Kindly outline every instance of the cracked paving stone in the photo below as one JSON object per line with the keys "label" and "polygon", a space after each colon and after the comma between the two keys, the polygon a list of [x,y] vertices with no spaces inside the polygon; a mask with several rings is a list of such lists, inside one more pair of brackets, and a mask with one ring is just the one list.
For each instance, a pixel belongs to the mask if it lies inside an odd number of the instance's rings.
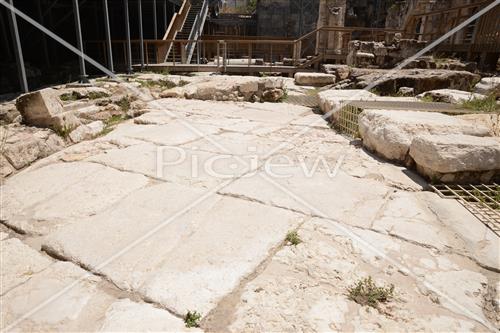
{"label": "cracked paving stone", "polygon": [[[99,286],[100,278],[91,275],[86,277],[87,272],[71,263],[65,262],[56,262],[41,272],[33,275],[29,280],[11,290],[0,298],[2,305],[1,317],[2,329],[22,331],[53,331],[94,331],[99,327],[99,323],[106,308],[113,302],[114,298],[102,290]],[[73,287],[65,290],[69,285]]]}
{"label": "cracked paving stone", "polygon": [[56,227],[68,223],[75,219],[95,214],[118,201],[134,191],[147,185],[149,181],[145,176],[123,172],[99,164],[84,162],[75,162],[73,163],[61,163],[51,164],[35,170],[20,173],[9,179],[2,187],[2,220],[14,229],[33,234],[45,234]]}
{"label": "cracked paving stone", "polygon": [[[195,310],[205,315],[214,307],[220,299],[234,288],[244,276],[248,275],[267,257],[271,250],[282,242],[287,232],[303,222],[304,217],[292,212],[243,200],[216,195],[193,207],[184,215],[168,220],[184,207],[203,195],[204,190],[169,183],[149,187],[136,192],[108,211],[59,229],[46,239],[43,246],[47,251],[81,264],[106,276],[122,289],[137,291],[147,299],[159,303],[178,314],[183,314],[190,310]],[[100,267],[101,263],[152,230],[152,234],[108,264]],[[163,227],[154,229],[164,221]]]}
{"label": "cracked paving stone", "polygon": [[202,332],[202,330],[197,328],[186,328],[183,320],[171,314],[166,310],[155,308],[151,304],[139,303],[134,302],[128,299],[122,299],[112,304],[106,311],[104,321],[99,331],[104,332],[194,332]]}
{"label": "cracked paving stone", "polygon": [[37,251],[26,245],[20,240],[16,238],[12,238],[0,241],[0,253],[2,266],[1,273],[1,296],[17,286],[22,284],[31,278],[35,274],[45,269],[53,263],[51,259],[41,254]]}

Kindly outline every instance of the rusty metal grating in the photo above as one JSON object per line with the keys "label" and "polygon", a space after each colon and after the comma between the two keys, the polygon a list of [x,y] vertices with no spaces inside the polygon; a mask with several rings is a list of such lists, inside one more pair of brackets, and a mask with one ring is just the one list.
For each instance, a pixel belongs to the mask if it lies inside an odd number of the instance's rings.
{"label": "rusty metal grating", "polygon": [[493,183],[495,184],[483,185],[447,185],[443,184],[437,185],[431,185],[434,191],[443,198],[456,199],[467,209],[494,232],[500,237],[500,185]]}
{"label": "rusty metal grating", "polygon": [[359,127],[358,122],[359,114],[364,110],[360,108],[351,104],[346,105],[341,107],[338,113],[338,119],[334,122],[335,127],[339,132],[347,135],[353,138],[359,138]]}

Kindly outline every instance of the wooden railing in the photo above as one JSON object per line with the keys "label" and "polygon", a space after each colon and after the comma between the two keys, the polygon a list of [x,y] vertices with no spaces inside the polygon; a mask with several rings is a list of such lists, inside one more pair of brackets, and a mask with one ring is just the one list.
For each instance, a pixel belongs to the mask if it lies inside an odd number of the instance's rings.
{"label": "wooden railing", "polygon": [[[301,68],[312,65],[326,59],[337,59],[343,61],[347,54],[349,41],[353,39],[385,41],[390,39],[397,33],[402,31],[390,29],[331,27],[321,27],[297,39],[279,39],[271,37],[258,38],[254,37],[228,36],[204,36],[197,40],[176,40],[172,38],[160,40],[144,40],[145,59],[146,65],[165,63],[166,50],[170,50],[173,61],[166,65],[175,66],[188,63],[186,49],[188,45],[196,45],[193,56],[193,62],[197,64],[203,64],[209,61],[215,66],[226,66],[235,63],[245,66],[252,66],[259,64],[266,66],[285,66]],[[329,33],[335,33],[335,36],[342,38],[341,48],[337,50],[332,50],[316,45],[316,40]],[[105,57],[105,41],[86,41],[86,50],[91,48],[95,49],[92,54],[99,58]],[[126,40],[112,40],[115,57],[122,61],[121,50],[125,50]],[[139,40],[132,40],[133,63],[137,64],[140,59]],[[154,57],[163,52],[164,56]],[[127,61],[124,52],[123,60]]]}
{"label": "wooden railing", "polygon": [[[182,30],[188,14],[191,7],[191,0],[184,0],[179,12],[174,14],[167,30],[163,38],[163,41],[168,41],[175,40],[177,33]],[[165,62],[167,58],[172,47],[172,43],[166,42],[168,43],[163,43],[158,47],[157,54],[157,63]]]}

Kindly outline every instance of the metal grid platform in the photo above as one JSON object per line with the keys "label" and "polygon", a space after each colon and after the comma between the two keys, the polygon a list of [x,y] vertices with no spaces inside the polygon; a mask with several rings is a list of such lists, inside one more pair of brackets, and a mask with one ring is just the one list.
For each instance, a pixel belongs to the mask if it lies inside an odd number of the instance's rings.
{"label": "metal grid platform", "polygon": [[500,237],[500,185],[495,183],[488,185],[447,185],[443,184],[437,185],[431,185],[434,191],[443,198],[456,199],[467,209],[494,232]]}

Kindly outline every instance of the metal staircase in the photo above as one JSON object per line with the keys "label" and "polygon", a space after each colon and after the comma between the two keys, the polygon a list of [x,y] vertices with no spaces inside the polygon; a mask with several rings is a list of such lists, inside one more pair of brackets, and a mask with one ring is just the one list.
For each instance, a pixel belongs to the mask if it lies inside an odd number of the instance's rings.
{"label": "metal staircase", "polygon": [[[175,40],[190,40],[193,42],[181,43],[173,43],[167,57],[167,62],[184,63],[190,63],[192,59],[196,45],[196,41],[201,35],[206,17],[208,14],[208,0],[191,0],[191,5],[181,29],[175,34]],[[183,54],[185,54],[185,59],[181,59]]]}

